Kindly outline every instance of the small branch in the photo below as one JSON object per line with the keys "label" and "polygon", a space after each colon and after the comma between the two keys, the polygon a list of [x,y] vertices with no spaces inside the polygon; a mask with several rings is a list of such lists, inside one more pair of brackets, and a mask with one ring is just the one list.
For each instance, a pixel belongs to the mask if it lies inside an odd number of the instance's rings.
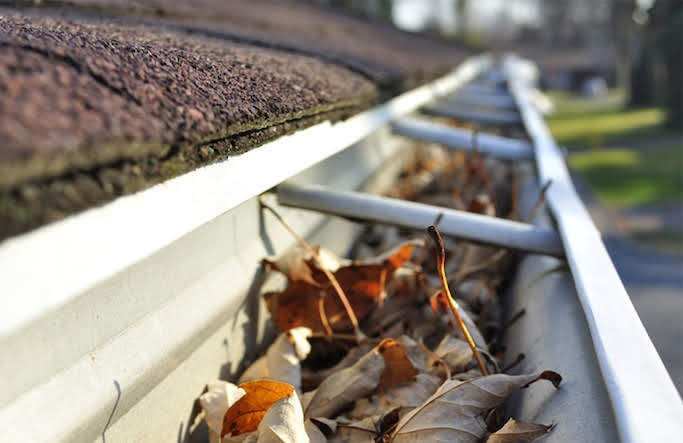
{"label": "small branch", "polygon": [[526,314],[526,311],[523,307],[522,309],[516,312],[504,325],[500,330],[499,335],[499,336],[503,337],[501,336],[515,323],[522,317]]}
{"label": "small branch", "polygon": [[534,206],[532,210],[527,218],[527,221],[531,222],[535,219],[545,202],[547,190],[552,184],[552,180],[548,180],[543,186],[540,191],[538,197]]}
{"label": "small branch", "polygon": [[450,309],[461,331],[469,345],[483,375],[488,375],[487,369],[467,327],[461,317],[459,312],[459,308],[452,296],[449,289],[445,273],[445,251],[443,241],[437,228],[433,225],[428,228],[428,232],[437,245],[437,267],[441,281],[444,293],[448,301]]}
{"label": "small branch", "polygon": [[501,260],[507,255],[508,251],[506,248],[501,250],[497,251],[481,263],[477,264],[458,270],[455,274],[451,279],[455,287],[460,283],[466,278],[472,274],[480,271],[485,269]]}
{"label": "small branch", "polygon": [[334,276],[327,268],[315,250],[300,236],[293,230],[276,210],[267,204],[261,199],[259,199],[261,206],[271,212],[285,228],[307,251],[315,261],[319,267],[327,277],[338,296],[345,309],[350,321],[354,328],[354,332],[359,339],[365,337],[360,329],[358,320],[343,290]]}
{"label": "small branch", "polygon": [[503,368],[501,372],[506,373],[513,368],[522,362],[526,357],[524,353],[520,353],[515,360]]}
{"label": "small branch", "polygon": [[324,296],[320,296],[318,299],[318,308],[320,319],[327,336],[331,336],[333,333],[326,314],[324,306]]}
{"label": "small branch", "polygon": [[[426,239],[423,244],[422,250],[420,255],[415,262],[418,266],[422,267],[422,265],[427,258],[428,250],[428,242]],[[432,226],[438,226],[441,222],[444,216],[444,212],[440,212],[435,219]]]}
{"label": "small branch", "polygon": [[440,358],[433,352],[422,343],[423,342],[419,340],[418,345],[427,355],[433,359],[435,364],[437,364],[441,366],[445,369],[447,380],[451,379],[452,375],[450,369],[443,359]]}

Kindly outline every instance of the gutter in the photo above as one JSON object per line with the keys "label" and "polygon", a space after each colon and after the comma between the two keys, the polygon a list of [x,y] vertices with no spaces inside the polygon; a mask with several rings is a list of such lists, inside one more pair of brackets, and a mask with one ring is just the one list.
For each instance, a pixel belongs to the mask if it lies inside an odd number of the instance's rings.
{"label": "gutter", "polygon": [[[0,243],[0,287],[11,299],[0,312],[0,378],[13,381],[0,392],[0,428],[6,441],[24,441],[29,428],[32,441],[91,441],[113,432],[119,441],[136,440],[164,441],[177,434],[177,420],[187,432],[187,407],[201,392],[194,382],[233,374],[239,366],[221,370],[227,360],[238,366],[244,355],[253,355],[265,332],[265,317],[257,297],[249,297],[250,286],[259,276],[259,258],[294,244],[287,234],[260,219],[256,196],[291,177],[306,183],[330,183],[341,189],[357,189],[382,164],[396,156],[405,140],[390,135],[384,125],[467,83],[491,64],[488,55],[469,59],[450,74],[340,123],[321,123],[219,163],[202,168],[98,208],[94,208]],[[282,210],[290,222],[302,235],[322,228],[323,216]],[[332,222],[334,237],[348,246],[355,234],[352,228]]]}

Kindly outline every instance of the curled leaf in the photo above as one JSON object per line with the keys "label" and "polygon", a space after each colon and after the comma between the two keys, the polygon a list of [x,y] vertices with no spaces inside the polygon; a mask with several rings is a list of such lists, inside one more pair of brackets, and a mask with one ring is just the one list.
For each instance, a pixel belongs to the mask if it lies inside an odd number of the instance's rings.
{"label": "curled leaf", "polygon": [[417,369],[414,367],[404,349],[396,340],[390,339],[384,339],[378,346],[379,352],[385,360],[386,367],[380,379],[379,385],[379,389],[385,389],[414,381],[418,373]]}
{"label": "curled leaf", "polygon": [[[305,282],[316,286],[318,283],[314,278],[314,273],[318,274],[322,272],[309,252],[301,244],[293,247],[275,260],[267,259],[263,260],[265,264],[287,276],[288,279],[294,282]],[[350,265],[350,261],[341,259],[330,251],[320,246],[317,246],[313,248],[329,271],[334,272],[342,266]]]}
{"label": "curled leaf", "polygon": [[210,442],[220,442],[220,437],[223,424],[223,418],[227,410],[242,397],[247,393],[244,390],[231,383],[223,381],[217,381],[207,384],[207,391],[198,398],[204,412],[205,420],[209,429],[209,434]]}
{"label": "curled leaf", "polygon": [[294,387],[285,383],[264,380],[242,383],[239,387],[246,392],[239,400],[230,406],[223,417],[221,438],[227,435],[233,437],[248,433],[256,430],[264,416],[273,403],[281,399],[291,396],[294,391]]}
{"label": "curled leaf", "polygon": [[498,406],[515,390],[542,379],[549,380],[557,387],[562,378],[556,372],[546,371],[540,374],[515,376],[503,374],[484,376],[462,382],[455,380],[448,380],[442,384],[436,392],[420,406],[407,414],[399,421],[391,438],[392,442],[456,441],[463,442],[478,442],[486,433],[486,425],[482,416],[485,411]]}
{"label": "curled leaf", "polygon": [[258,425],[257,432],[252,434],[245,442],[268,443],[290,443],[309,442],[310,439],[304,422],[301,404],[295,392],[288,397],[282,398],[273,403],[268,409]]}
{"label": "curled leaf", "polygon": [[488,437],[487,443],[513,443],[521,441],[531,441],[550,432],[555,425],[547,425],[519,422],[511,418],[510,418],[502,428]]}
{"label": "curled leaf", "polygon": [[243,374],[240,379],[240,383],[254,380],[267,379],[288,383],[300,392],[301,386],[301,366],[300,362],[308,356],[311,346],[307,339],[312,333],[309,328],[299,327],[280,334],[268,349],[265,355],[256,360]]}
{"label": "curled leaf", "polygon": [[375,347],[353,365],[331,375],[322,382],[308,403],[305,412],[305,417],[331,417],[344,407],[358,399],[366,396],[375,390],[386,367],[385,360]]}
{"label": "curled leaf", "polygon": [[446,335],[442,340],[434,351],[434,354],[447,364],[450,369],[453,373],[458,373],[464,371],[466,365],[472,360],[473,356],[472,352],[468,344],[464,341],[456,338],[450,335]]}
{"label": "curled leaf", "polygon": [[[351,325],[346,311],[325,274],[311,263],[305,262],[310,272],[310,278],[301,276],[307,274],[300,272],[296,273],[298,280],[289,279],[287,287],[284,291],[264,294],[267,306],[280,330],[283,331],[300,326],[305,326],[319,333],[325,331],[319,307],[319,298],[323,297],[323,308],[330,326],[337,332],[350,329]],[[338,268],[333,274],[346,295],[355,314],[360,319],[366,317],[377,304],[384,293],[384,285],[392,276],[396,269],[409,259],[415,246],[414,242],[408,242],[382,256]],[[275,270],[280,269],[270,264]]]}
{"label": "curled leaf", "polygon": [[401,415],[419,406],[427,400],[439,387],[442,383],[442,379],[438,377],[420,372],[417,376],[415,381],[409,384],[382,391],[370,397],[361,399],[357,401],[353,409],[348,414],[351,418],[355,418],[359,419],[368,416],[377,415],[389,410],[395,409]]}

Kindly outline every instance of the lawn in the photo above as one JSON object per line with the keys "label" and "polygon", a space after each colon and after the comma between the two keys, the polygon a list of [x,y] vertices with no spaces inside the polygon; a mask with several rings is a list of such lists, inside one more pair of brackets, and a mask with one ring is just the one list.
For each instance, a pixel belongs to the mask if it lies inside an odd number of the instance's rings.
{"label": "lawn", "polygon": [[570,166],[588,180],[599,197],[605,202],[618,207],[635,206],[647,203],[674,201],[683,199],[683,147],[678,144],[648,149],[613,148],[572,153],[569,158]]}
{"label": "lawn", "polygon": [[557,112],[549,119],[550,129],[559,143],[569,148],[569,163],[573,170],[579,172],[587,179],[598,196],[605,202],[617,207],[634,206],[644,204],[679,200],[683,199],[683,137],[664,130],[665,113],[660,108],[626,108],[623,104],[623,95],[618,90],[614,90],[603,100],[590,100],[560,92],[549,93],[555,103]]}
{"label": "lawn", "polygon": [[630,109],[623,106],[623,94],[616,90],[610,92],[607,98],[599,100],[584,99],[576,96],[561,92],[555,92],[549,94],[556,106],[556,113],[551,116],[548,121],[550,129],[558,142],[569,147],[600,147],[608,143],[636,138],[643,138],[664,133],[663,125],[666,117],[663,110],[655,107]]}

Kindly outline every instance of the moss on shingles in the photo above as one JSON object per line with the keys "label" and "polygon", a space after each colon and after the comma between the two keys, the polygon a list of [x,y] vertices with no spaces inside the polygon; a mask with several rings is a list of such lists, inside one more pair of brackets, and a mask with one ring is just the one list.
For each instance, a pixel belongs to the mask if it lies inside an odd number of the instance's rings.
{"label": "moss on shingles", "polygon": [[12,236],[99,204],[108,202],[119,196],[130,194],[203,166],[240,154],[277,138],[323,121],[343,119],[360,111],[362,107],[354,106],[289,121],[272,126],[205,142],[174,147],[165,157],[150,156],[135,160],[124,160],[90,170],[73,171],[59,177],[29,182],[13,188],[0,189],[0,240]]}
{"label": "moss on shingles", "polygon": [[195,144],[363,103],[377,96],[377,88],[366,79],[343,68],[308,57],[169,31],[159,27],[85,20],[68,16],[59,19],[14,11],[0,19],[0,85],[0,137],[5,142],[0,154],[0,186],[9,186],[31,179],[65,173],[69,170],[88,168],[126,158],[138,158],[151,155],[162,156],[169,145]]}

